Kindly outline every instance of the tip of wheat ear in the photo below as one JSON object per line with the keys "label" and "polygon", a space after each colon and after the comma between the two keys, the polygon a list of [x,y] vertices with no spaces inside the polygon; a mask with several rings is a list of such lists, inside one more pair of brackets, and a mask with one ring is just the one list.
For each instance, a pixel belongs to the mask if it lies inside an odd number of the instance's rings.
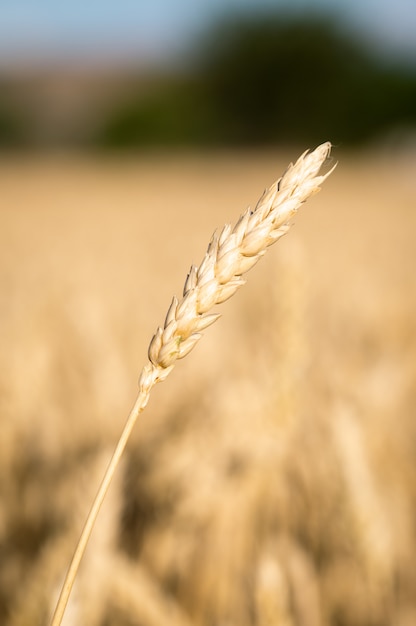
{"label": "tip of wheat ear", "polygon": [[288,231],[290,219],[307,199],[319,190],[322,183],[334,169],[335,165],[325,174],[319,176],[319,171],[330,153],[331,144],[327,141],[311,152],[305,151],[295,163],[289,165],[282,177],[265,190],[254,210],[247,209],[232,227],[229,223],[213,235],[200,265],[191,267],[186,279],[181,300],[174,297],[167,313],[163,327],[158,328],[149,345],[148,354],[149,361],[144,367],[139,380],[139,388],[145,395],[154,384],[167,378],[177,359],[186,357],[201,337],[201,332],[219,318],[220,314],[208,312],[215,306],[230,298],[245,281],[242,276],[257,263],[269,247]]}

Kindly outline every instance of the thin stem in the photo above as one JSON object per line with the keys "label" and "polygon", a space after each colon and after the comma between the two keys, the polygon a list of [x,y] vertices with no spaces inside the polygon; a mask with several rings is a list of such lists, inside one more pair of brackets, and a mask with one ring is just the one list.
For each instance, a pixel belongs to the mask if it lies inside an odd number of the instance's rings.
{"label": "thin stem", "polygon": [[60,626],[62,622],[63,617],[78,569],[94,525],[102,504],[107,492],[116,469],[131,433],[139,415],[146,405],[150,392],[150,388],[140,392],[130,413],[101,483],[88,515],[65,578],[55,610],[50,626]]}

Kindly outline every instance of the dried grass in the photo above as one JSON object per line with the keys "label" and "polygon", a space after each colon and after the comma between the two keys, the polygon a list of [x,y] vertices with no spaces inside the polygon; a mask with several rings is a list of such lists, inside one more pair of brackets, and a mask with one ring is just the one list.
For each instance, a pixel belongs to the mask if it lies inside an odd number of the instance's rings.
{"label": "dried grass", "polygon": [[[416,383],[416,301],[413,283],[416,190],[410,163],[386,163],[368,156],[344,162],[311,211],[306,211],[275,255],[267,256],[243,291],[229,302],[225,318],[159,390],[145,424],[134,433],[116,481],[100,515],[67,616],[67,624],[86,621],[104,626],[140,624],[275,625],[412,626],[416,616],[413,521],[416,504],[414,403]],[[237,209],[261,182],[277,158],[253,155],[247,160],[222,156],[216,164],[201,158],[200,166],[135,163],[134,169],[103,166],[52,166],[27,177],[24,164],[17,164],[3,176],[0,282],[4,306],[0,308],[1,366],[0,543],[0,622],[12,626],[45,624],[79,525],[118,430],[126,399],[134,392],[136,360],[189,256],[197,255],[211,222],[219,222],[224,209],[209,213],[223,195]],[[148,244],[147,258],[154,258],[156,228],[165,210],[162,199],[151,195],[161,177],[172,191],[173,212],[166,215],[167,232],[180,222],[188,224],[195,236],[176,228],[178,239],[157,255],[155,288],[133,268],[149,264],[136,236]],[[197,191],[209,170],[216,182],[201,199],[202,215],[196,215],[192,203],[183,207],[181,181],[191,174]],[[123,209],[112,207],[127,189]],[[145,307],[139,305],[142,292],[152,294]],[[56,200],[63,197],[66,205],[56,214]],[[395,180],[395,186],[380,186],[380,180]],[[288,375],[298,358],[301,370]],[[145,207],[138,216],[132,210],[137,206]],[[391,206],[397,218],[391,223]]]}

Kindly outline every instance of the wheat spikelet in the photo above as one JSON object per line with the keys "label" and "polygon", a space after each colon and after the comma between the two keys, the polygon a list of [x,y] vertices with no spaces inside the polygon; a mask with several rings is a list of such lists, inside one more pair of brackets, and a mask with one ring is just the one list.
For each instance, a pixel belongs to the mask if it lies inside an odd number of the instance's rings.
{"label": "wheat spikelet", "polygon": [[185,282],[182,300],[174,297],[167,313],[163,328],[159,327],[150,344],[148,353],[149,363],[144,367],[139,383],[141,391],[147,394],[155,383],[163,380],[168,376],[176,361],[186,356],[201,337],[201,332],[220,318],[218,313],[208,313],[216,305],[222,303],[232,296],[246,281],[241,277],[256,264],[270,245],[274,243],[288,231],[290,219],[307,199],[319,190],[320,185],[331,172],[324,175],[317,175],[330,151],[330,142],[318,146],[314,152],[303,154],[294,165],[290,165],[283,176],[265,191],[254,210],[247,209],[234,226],[227,223],[219,234],[215,232],[210,242],[206,253],[199,267],[192,266]]}
{"label": "wheat spikelet", "polygon": [[128,418],[90,511],[67,573],[51,624],[57,626],[61,623],[78,568],[99,511],[117,466],[138,416],[147,404],[151,390],[156,383],[165,380],[173,368],[177,360],[186,356],[201,337],[201,332],[217,320],[220,314],[210,312],[213,307],[227,300],[245,283],[243,275],[255,265],[270,245],[274,243],[289,230],[289,221],[303,203],[316,192],[332,170],[323,175],[318,174],[330,152],[331,144],[327,141],[312,152],[305,152],[294,164],[290,164],[283,176],[265,191],[254,210],[247,209],[234,226],[227,224],[220,233],[214,233],[200,267],[192,266],[186,280],[181,301],[174,297],[167,313],[163,328],[158,328],[150,344],[148,352],[149,361],[143,369],[139,381],[139,394]]}
{"label": "wheat spikelet", "polygon": [[278,559],[266,551],[260,555],[256,576],[255,601],[257,621],[260,626],[294,626],[294,622],[291,614],[290,603],[290,588],[286,573]]}
{"label": "wheat spikelet", "polygon": [[377,487],[366,452],[362,426],[358,422],[350,405],[338,403],[335,408],[335,418],[331,421],[334,437],[334,442],[337,449],[345,482],[346,492],[359,554],[369,581],[369,604],[374,620],[381,619],[381,615],[389,614],[392,606],[391,591],[395,574],[394,563],[394,547],[393,536]]}

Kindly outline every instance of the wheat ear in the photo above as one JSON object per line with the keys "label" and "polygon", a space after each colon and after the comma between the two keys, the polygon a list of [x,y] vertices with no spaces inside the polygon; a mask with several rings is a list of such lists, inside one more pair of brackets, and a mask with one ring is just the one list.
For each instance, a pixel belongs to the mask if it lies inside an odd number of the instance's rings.
{"label": "wheat ear", "polygon": [[65,579],[50,626],[60,626],[79,565],[97,516],[114,473],[138,416],[146,406],[153,386],[167,377],[178,359],[186,357],[201,337],[201,332],[220,318],[218,313],[210,313],[212,308],[230,298],[245,281],[242,276],[257,263],[269,247],[287,232],[290,226],[289,221],[303,203],[319,189],[322,182],[328,177],[332,170],[323,175],[318,175],[321,167],[329,155],[332,144],[326,142],[311,152],[307,151],[294,164],[290,164],[283,176],[265,191],[254,210],[247,209],[234,226],[227,224],[220,233],[214,233],[200,267],[192,266],[185,282],[182,299],[173,298],[163,326],[158,328],[149,346],[148,355],[149,361],[143,368],[139,381],[139,393],[114,452],[88,516]]}

